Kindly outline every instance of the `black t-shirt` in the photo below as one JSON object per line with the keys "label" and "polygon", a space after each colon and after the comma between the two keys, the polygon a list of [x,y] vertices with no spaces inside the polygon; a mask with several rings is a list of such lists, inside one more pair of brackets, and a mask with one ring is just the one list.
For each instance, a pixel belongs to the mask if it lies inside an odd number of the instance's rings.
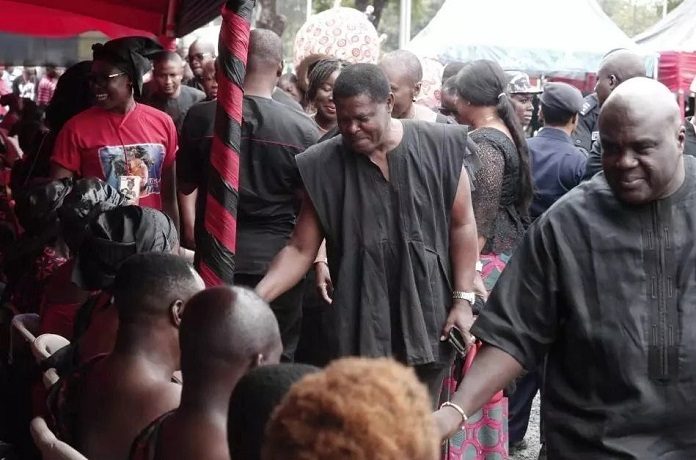
{"label": "black t-shirt", "polygon": [[179,97],[175,98],[170,98],[157,93],[152,93],[145,96],[143,102],[145,104],[156,108],[170,115],[179,133],[181,132],[182,126],[187,113],[193,105],[206,99],[205,93],[188,86],[182,85]]}
{"label": "black t-shirt", "polygon": [[[318,130],[310,118],[303,113],[270,99],[245,95],[243,107],[242,139],[240,157],[240,183],[237,226],[236,274],[263,274],[274,256],[285,245],[294,227],[298,203],[296,191],[302,186],[294,157],[316,142],[319,136]],[[216,101],[200,103],[190,109],[183,126],[177,160],[177,174],[180,181],[198,186],[198,199],[196,217],[196,239],[204,219],[210,151],[216,108]]]}

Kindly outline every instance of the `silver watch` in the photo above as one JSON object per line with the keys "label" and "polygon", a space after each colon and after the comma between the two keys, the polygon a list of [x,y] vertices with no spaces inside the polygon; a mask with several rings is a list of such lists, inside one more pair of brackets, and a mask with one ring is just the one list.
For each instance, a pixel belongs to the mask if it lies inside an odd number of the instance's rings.
{"label": "silver watch", "polygon": [[469,305],[474,305],[475,301],[475,292],[453,291],[452,293],[452,298],[456,300],[465,300],[471,304]]}

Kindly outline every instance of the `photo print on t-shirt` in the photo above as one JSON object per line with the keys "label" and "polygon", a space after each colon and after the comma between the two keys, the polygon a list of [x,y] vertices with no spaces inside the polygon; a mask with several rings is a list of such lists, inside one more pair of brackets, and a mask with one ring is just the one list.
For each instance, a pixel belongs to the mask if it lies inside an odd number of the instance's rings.
{"label": "photo print on t-shirt", "polygon": [[118,190],[121,184],[120,178],[126,176],[136,176],[141,178],[140,185],[140,197],[160,193],[160,186],[162,169],[165,156],[165,147],[161,144],[150,143],[152,144],[134,144],[122,146],[107,146],[99,149],[98,154],[105,179],[112,186]]}

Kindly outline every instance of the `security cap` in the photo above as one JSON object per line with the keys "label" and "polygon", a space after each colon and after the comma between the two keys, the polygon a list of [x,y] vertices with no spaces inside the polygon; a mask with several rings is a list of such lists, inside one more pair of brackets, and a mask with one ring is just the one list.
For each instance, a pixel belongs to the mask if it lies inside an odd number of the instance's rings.
{"label": "security cap", "polygon": [[540,97],[541,103],[547,107],[565,111],[571,113],[578,113],[582,110],[583,104],[583,98],[581,92],[576,88],[568,84],[560,82],[552,82],[545,85],[543,93]]}

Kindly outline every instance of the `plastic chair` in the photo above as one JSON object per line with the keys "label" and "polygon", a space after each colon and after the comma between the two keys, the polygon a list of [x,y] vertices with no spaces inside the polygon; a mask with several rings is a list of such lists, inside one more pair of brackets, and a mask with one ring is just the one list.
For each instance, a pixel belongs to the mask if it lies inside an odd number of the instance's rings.
{"label": "plastic chair", "polygon": [[32,437],[42,456],[42,460],[88,460],[84,456],[67,444],[57,439],[53,432],[49,429],[44,419],[39,417],[32,420],[30,428]]}
{"label": "plastic chair", "polygon": [[24,314],[18,314],[13,317],[11,323],[11,328],[9,350],[8,362],[13,364],[15,355],[15,336],[19,336],[25,344],[31,345],[35,339],[35,335],[39,329],[40,319],[39,314],[28,313]]}
{"label": "plastic chair", "polygon": [[51,356],[54,353],[59,350],[70,344],[69,340],[57,334],[42,334],[35,339],[31,344],[32,352],[38,363],[40,363]]}

